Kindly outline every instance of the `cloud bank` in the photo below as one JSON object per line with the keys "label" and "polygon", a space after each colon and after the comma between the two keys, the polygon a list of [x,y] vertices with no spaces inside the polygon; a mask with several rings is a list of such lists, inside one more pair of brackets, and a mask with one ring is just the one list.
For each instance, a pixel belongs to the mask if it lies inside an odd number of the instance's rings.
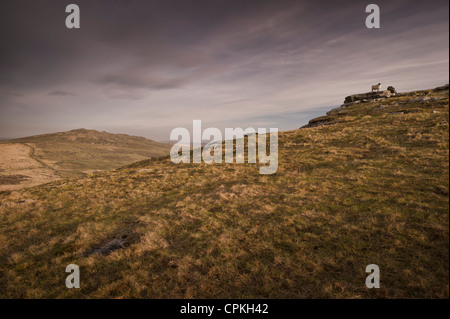
{"label": "cloud bank", "polygon": [[0,137],[15,137],[82,127],[141,135],[158,140],[167,140],[172,127],[191,125],[193,119],[201,119],[205,125],[224,127],[269,125],[284,130],[297,128],[313,117],[323,113],[327,108],[341,104],[345,95],[369,90],[371,84],[381,82],[383,87],[392,85],[399,91],[432,87],[448,83],[449,61],[449,30],[448,1],[385,1],[378,1],[381,11],[381,29],[365,28],[365,2],[346,0],[328,2],[283,0],[279,1],[234,0],[220,1],[193,0],[175,1],[76,1],[81,10],[81,29],[65,28],[65,7],[71,2],[57,0],[31,1],[17,0],[0,2],[0,40],[4,45],[0,53]]}

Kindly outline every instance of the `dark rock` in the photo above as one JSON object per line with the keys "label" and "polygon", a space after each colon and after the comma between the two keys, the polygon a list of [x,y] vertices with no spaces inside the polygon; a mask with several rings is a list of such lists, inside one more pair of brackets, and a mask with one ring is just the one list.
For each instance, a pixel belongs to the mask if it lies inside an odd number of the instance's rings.
{"label": "dark rock", "polygon": [[449,84],[445,84],[447,85],[440,86],[435,88],[434,91],[442,91],[449,90]]}
{"label": "dark rock", "polygon": [[126,247],[126,240],[122,238],[112,238],[114,239],[110,240],[99,247],[86,251],[83,255],[86,257],[95,254],[108,255],[114,251]]}
{"label": "dark rock", "polygon": [[392,95],[396,95],[397,93],[397,92],[393,86],[390,86],[386,89],[390,91]]}
{"label": "dark rock", "polygon": [[117,250],[125,248],[134,243],[138,241],[138,236],[133,232],[125,234],[119,235],[105,240],[101,243],[96,245],[92,248],[88,250],[86,250],[83,254],[84,257],[88,257],[88,256],[97,254],[104,255],[108,255]]}
{"label": "dark rock", "polygon": [[320,116],[322,117],[315,118],[311,120],[310,120],[308,124],[301,127],[302,128],[308,128],[317,127],[334,124],[334,122],[330,120],[333,119],[327,116]]}

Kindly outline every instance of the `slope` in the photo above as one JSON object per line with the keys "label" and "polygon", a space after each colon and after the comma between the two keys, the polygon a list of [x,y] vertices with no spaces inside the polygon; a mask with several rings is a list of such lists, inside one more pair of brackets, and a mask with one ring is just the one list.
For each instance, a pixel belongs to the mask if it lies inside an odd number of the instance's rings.
{"label": "slope", "polygon": [[[28,189],[0,194],[0,297],[95,298],[99,297],[142,298],[448,298],[449,188],[448,92],[419,92],[411,95],[351,106],[330,112],[322,121],[325,125],[284,132],[279,134],[279,166],[276,175],[259,175],[258,164],[172,164],[168,158],[140,162],[112,172],[105,172],[77,180],[58,181]],[[66,289],[65,284],[65,268],[70,262],[81,266],[82,289]],[[381,272],[381,288],[368,290],[365,286],[367,264],[378,264]]]}
{"label": "slope", "polygon": [[[4,189],[20,188],[39,184],[61,178],[80,177],[92,172],[113,169],[147,158],[167,155],[170,149],[169,145],[143,138],[124,134],[114,134],[93,130],[79,129],[66,132],[39,135],[0,142],[0,150],[2,154],[0,161],[0,173],[3,177],[3,182],[0,186]],[[11,176],[22,176],[22,180],[16,178],[17,184],[12,182]]]}

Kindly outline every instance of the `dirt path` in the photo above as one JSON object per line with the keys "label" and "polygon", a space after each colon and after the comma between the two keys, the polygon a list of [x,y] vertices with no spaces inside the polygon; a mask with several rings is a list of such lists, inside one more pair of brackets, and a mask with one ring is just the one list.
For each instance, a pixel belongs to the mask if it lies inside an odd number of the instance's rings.
{"label": "dirt path", "polygon": [[30,158],[36,161],[42,165],[43,166],[54,171],[56,171],[55,169],[44,162],[36,157],[34,154],[35,152],[35,147],[32,146],[25,143],[20,143],[30,148],[30,150],[29,154]]}
{"label": "dirt path", "polygon": [[61,178],[54,169],[35,156],[35,149],[33,146],[23,143],[2,143],[0,146],[0,191],[7,190],[13,190],[37,185],[56,180]]}

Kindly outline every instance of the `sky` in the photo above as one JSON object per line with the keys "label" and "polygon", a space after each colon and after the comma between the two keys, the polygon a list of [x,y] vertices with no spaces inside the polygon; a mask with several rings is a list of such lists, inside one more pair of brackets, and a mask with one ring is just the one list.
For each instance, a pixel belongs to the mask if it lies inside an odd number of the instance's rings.
{"label": "sky", "polygon": [[[370,91],[371,85],[381,82],[382,89],[393,85],[399,92],[437,87],[449,82],[449,0],[376,0],[371,1],[351,0],[318,1],[288,0],[143,0],[95,0],[0,0],[0,138],[13,138],[83,128],[142,136],[159,141],[168,141],[172,128],[181,127],[192,129],[192,120],[202,120],[202,128],[216,127],[222,130],[226,127],[277,128],[281,131],[299,128],[310,120],[341,104],[347,95]],[[368,29],[365,24],[366,16],[365,7],[374,2],[380,7],[380,29]],[[80,9],[80,29],[66,28],[66,5],[76,3]]]}

